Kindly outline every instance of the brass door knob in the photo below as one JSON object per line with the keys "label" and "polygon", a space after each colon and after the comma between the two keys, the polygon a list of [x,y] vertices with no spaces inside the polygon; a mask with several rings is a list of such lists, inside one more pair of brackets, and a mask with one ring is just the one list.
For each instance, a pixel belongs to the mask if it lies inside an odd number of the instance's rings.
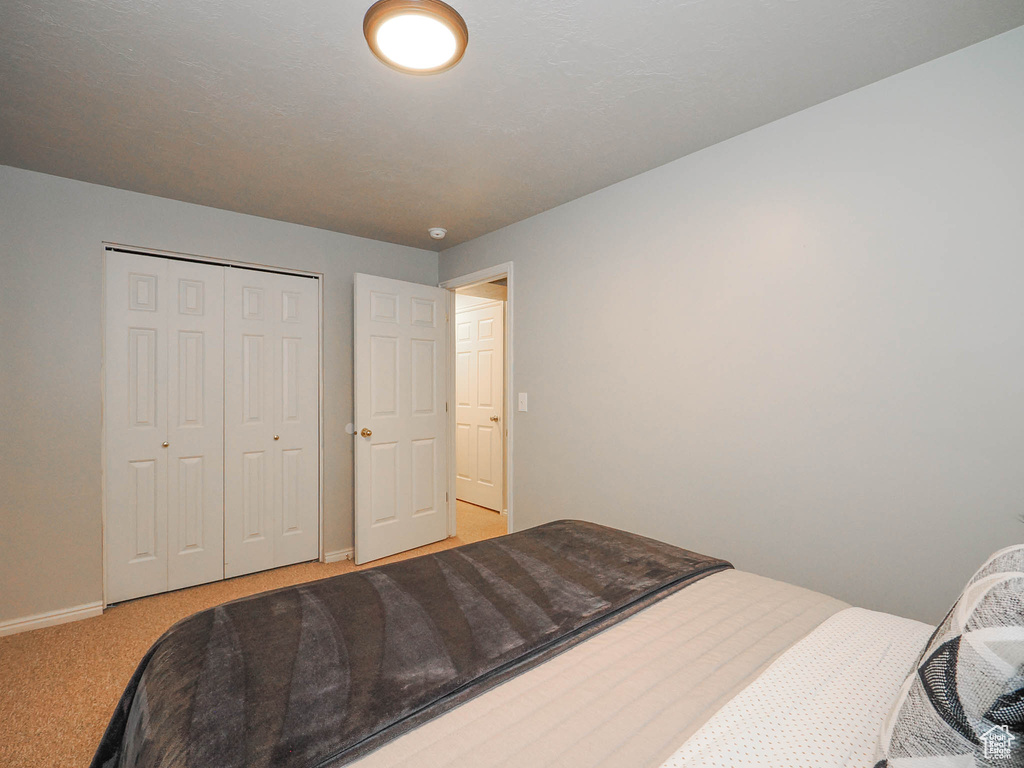
{"label": "brass door knob", "polygon": [[166,448],[169,447],[169,442],[167,441],[165,441],[162,443],[162,447]]}
{"label": "brass door knob", "polygon": [[273,438],[275,441],[280,439],[280,435],[275,434],[273,437]]}
{"label": "brass door knob", "polygon": [[498,422],[499,421],[499,417],[497,415],[493,415],[490,417],[490,421],[494,422]]}
{"label": "brass door knob", "polygon": [[371,430],[367,428],[363,428],[360,433],[362,437],[367,438],[371,437],[372,433],[372,431]]}

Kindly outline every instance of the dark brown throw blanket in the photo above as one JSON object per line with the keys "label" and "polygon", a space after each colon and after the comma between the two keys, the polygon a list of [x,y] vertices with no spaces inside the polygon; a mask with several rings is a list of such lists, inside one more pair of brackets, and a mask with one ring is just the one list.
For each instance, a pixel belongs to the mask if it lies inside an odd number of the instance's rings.
{"label": "dark brown throw blanket", "polygon": [[200,612],[174,625],[146,654],[121,698],[92,763],[93,767],[250,768],[277,766],[321,768],[341,766],[400,734],[560,652],[705,575],[730,567],[728,563],[632,534],[580,521],[559,521],[514,534],[371,569],[260,594]]}

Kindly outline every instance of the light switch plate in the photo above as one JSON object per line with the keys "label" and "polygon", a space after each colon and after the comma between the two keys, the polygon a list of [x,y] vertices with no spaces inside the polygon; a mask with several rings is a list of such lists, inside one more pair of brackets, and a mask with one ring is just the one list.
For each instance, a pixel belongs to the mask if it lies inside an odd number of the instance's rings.
{"label": "light switch plate", "polygon": [[518,398],[518,410],[521,412],[525,412],[528,410],[527,405],[527,393],[519,393]]}

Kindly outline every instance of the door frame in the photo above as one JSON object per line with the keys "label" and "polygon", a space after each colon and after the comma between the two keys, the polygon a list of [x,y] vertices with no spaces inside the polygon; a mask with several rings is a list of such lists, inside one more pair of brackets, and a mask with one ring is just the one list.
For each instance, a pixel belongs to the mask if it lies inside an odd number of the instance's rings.
{"label": "door frame", "polygon": [[448,478],[449,493],[448,510],[448,536],[456,535],[456,410],[454,405],[456,401],[454,369],[456,357],[455,303],[456,289],[470,287],[502,278],[507,279],[507,294],[504,304],[504,402],[505,432],[504,438],[505,460],[504,488],[507,507],[507,531],[514,532],[513,441],[514,424],[513,361],[513,262],[509,261],[440,282],[439,286],[449,291],[448,312],[449,317],[448,350],[448,391],[447,400],[449,405]]}
{"label": "door frame", "polygon": [[152,257],[194,262],[232,268],[246,269],[311,278],[316,280],[318,291],[318,544],[318,562],[325,562],[324,519],[324,323],[323,301],[324,274],[320,272],[200,255],[130,245],[106,241],[101,242],[101,284],[102,288],[100,315],[102,333],[100,369],[101,402],[100,423],[101,465],[101,549],[102,571],[102,611],[108,607],[107,592],[106,529],[107,524],[106,421],[106,350],[105,333],[107,318],[106,274],[107,268],[107,253],[112,250]]}

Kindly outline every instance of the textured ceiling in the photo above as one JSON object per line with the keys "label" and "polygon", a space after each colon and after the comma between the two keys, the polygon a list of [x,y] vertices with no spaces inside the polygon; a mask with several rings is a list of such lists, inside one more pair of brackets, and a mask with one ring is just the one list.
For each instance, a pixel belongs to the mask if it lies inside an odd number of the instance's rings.
{"label": "textured ceiling", "polygon": [[[328,0],[3,0],[0,4],[0,163],[171,198],[435,250],[457,244],[781,117],[1024,23],[1022,0],[597,0],[452,0],[470,26],[470,45],[463,62],[447,73],[427,78],[402,75],[375,61],[361,36],[361,18],[372,1]],[[447,226],[449,238],[438,243],[426,234],[429,226]]]}

